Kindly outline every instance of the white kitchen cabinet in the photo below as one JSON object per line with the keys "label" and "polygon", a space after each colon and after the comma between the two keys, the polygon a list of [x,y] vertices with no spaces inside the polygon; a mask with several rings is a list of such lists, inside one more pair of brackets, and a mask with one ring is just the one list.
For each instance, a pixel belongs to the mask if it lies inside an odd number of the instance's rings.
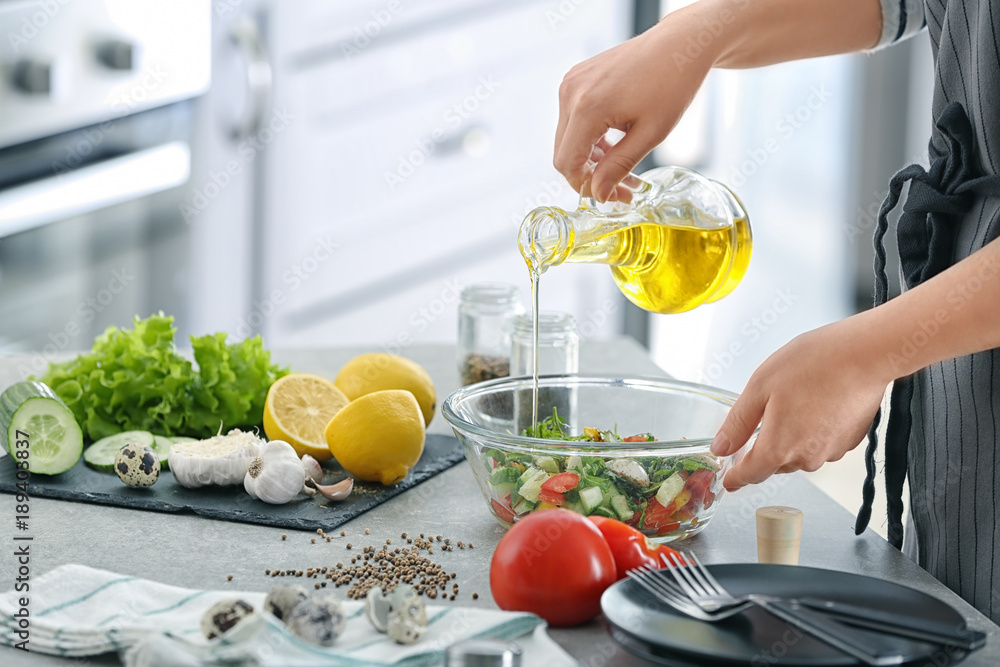
{"label": "white kitchen cabinet", "polygon": [[[274,74],[269,114],[263,120],[275,130],[260,140],[259,178],[254,186],[258,209],[256,276],[246,322],[264,334],[268,346],[368,344],[390,348],[400,342],[454,341],[457,314],[449,290],[471,282],[504,281],[520,285],[527,301],[527,272],[516,248],[516,225],[530,207],[548,202],[573,207],[577,199],[551,165],[559,83],[570,66],[628,37],[632,12],[626,3],[468,2],[442,1],[418,3],[271,2],[257,18],[267,34],[267,47]],[[619,316],[599,316],[618,295],[605,267],[559,267],[543,278],[542,307],[568,311],[589,324],[590,336],[619,332]],[[431,317],[421,315],[421,307],[439,309],[439,302],[447,306]],[[368,41],[354,39],[368,29]]]}

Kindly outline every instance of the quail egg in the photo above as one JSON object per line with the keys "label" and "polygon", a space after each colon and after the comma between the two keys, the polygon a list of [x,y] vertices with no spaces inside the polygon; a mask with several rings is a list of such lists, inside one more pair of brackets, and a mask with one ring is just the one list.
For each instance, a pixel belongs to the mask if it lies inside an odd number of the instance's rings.
{"label": "quail egg", "polygon": [[201,622],[201,630],[208,640],[222,635],[253,614],[254,610],[250,604],[240,599],[230,599],[221,601],[210,608],[203,616]]}
{"label": "quail egg", "polygon": [[114,467],[115,471],[124,484],[130,487],[137,488],[152,486],[158,479],[161,466],[159,459],[152,447],[133,443],[123,446],[116,455]]}
{"label": "quail egg", "polygon": [[410,586],[402,584],[395,587],[391,593],[384,595],[380,587],[375,587],[367,594],[365,612],[367,618],[377,631],[388,634],[398,644],[412,644],[419,640],[427,629],[427,620],[426,611],[421,600]]}
{"label": "quail egg", "polygon": [[300,602],[308,598],[308,593],[304,587],[296,585],[279,585],[272,588],[269,592],[264,603],[264,609],[280,620],[286,620],[295,606]]}
{"label": "quail egg", "polygon": [[298,637],[309,643],[320,646],[331,646],[343,632],[346,625],[346,617],[338,600],[330,595],[314,594],[295,606],[287,618],[286,623],[289,629]]}

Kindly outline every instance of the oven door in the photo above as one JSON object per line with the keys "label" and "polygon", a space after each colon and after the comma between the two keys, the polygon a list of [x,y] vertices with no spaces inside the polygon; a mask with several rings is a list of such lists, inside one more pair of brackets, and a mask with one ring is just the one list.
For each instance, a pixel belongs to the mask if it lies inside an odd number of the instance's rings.
{"label": "oven door", "polygon": [[181,211],[191,168],[190,145],[194,103],[187,101],[0,150],[0,352],[37,351],[29,372],[40,372],[57,353],[90,348],[94,338],[110,324],[125,325],[136,315],[144,317],[159,310],[174,315],[183,325],[188,301],[189,230]]}

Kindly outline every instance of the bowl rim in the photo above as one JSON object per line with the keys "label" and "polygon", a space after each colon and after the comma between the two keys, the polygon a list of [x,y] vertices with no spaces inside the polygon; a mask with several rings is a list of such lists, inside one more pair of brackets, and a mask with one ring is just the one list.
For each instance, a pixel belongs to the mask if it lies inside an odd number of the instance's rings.
{"label": "bowl rim", "polygon": [[[532,376],[509,376],[468,385],[451,393],[442,404],[441,413],[452,428],[491,440],[495,443],[525,451],[555,451],[581,449],[582,441],[563,441],[524,436],[494,431],[466,420],[459,415],[453,406],[459,402],[500,387],[521,385],[532,382]],[[732,407],[739,395],[731,391],[698,383],[653,376],[635,376],[624,378],[571,374],[539,375],[539,387],[566,384],[578,386],[596,385],[617,386],[635,386],[659,389],[669,389],[690,394],[698,394]],[[602,444],[634,444],[630,443],[585,443],[595,445],[594,450],[607,449],[626,457],[636,450],[708,450],[713,437],[692,439],[645,441],[637,444],[642,447],[601,447]],[[751,437],[757,436],[759,425]]]}

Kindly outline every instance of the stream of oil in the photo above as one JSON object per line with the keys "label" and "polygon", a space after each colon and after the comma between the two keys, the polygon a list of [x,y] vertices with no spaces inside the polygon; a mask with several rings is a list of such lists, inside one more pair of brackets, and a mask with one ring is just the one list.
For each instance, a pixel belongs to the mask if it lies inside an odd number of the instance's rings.
{"label": "stream of oil", "polygon": [[530,271],[531,281],[532,316],[533,356],[532,368],[533,372],[532,397],[532,414],[531,425],[537,436],[538,411],[539,354],[539,274],[533,267]]}

